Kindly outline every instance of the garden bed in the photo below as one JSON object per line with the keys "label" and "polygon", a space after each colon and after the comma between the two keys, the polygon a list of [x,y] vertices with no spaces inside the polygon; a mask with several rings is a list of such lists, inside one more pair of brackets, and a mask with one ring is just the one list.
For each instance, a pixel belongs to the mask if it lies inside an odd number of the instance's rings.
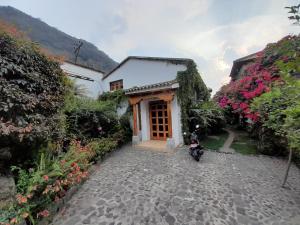
{"label": "garden bed", "polygon": [[255,140],[250,138],[246,132],[243,132],[239,131],[236,135],[230,147],[231,148],[235,150],[235,152],[246,155],[253,155],[258,154],[258,152],[256,142]]}
{"label": "garden bed", "polygon": [[208,150],[219,151],[220,148],[223,147],[224,144],[228,137],[228,132],[224,131],[219,134],[214,136],[208,136],[206,137],[202,140],[200,142],[201,145]]}

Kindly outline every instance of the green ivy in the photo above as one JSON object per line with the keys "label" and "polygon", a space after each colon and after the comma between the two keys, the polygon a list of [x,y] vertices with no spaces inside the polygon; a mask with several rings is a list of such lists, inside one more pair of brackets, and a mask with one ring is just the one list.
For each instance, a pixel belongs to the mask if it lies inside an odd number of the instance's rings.
{"label": "green ivy", "polygon": [[189,59],[186,64],[187,69],[184,71],[178,71],[176,80],[179,82],[179,87],[177,91],[177,95],[181,109],[181,114],[182,130],[188,133],[190,132],[189,117],[189,113],[192,106],[198,103],[209,100],[210,96],[210,92],[203,81],[198,71],[195,62]]}
{"label": "green ivy", "polygon": [[223,110],[218,106],[218,104],[213,101],[206,101],[195,105],[191,107],[189,114],[189,122],[192,128],[196,127],[194,126],[198,124],[202,135],[204,135],[214,133],[219,133],[223,130],[220,128],[224,127],[225,123],[225,119]]}
{"label": "green ivy", "polygon": [[126,95],[125,94],[124,90],[115,90],[117,91],[110,92],[106,92],[102,93],[99,97],[99,101],[111,101],[115,103],[117,105],[118,105],[123,102],[123,101],[127,99]]}

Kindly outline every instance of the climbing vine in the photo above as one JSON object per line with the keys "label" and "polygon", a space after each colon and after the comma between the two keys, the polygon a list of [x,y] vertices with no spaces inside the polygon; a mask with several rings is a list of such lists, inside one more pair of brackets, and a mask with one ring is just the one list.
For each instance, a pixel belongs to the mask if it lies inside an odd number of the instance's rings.
{"label": "climbing vine", "polygon": [[99,98],[100,101],[112,101],[118,105],[127,99],[126,95],[125,94],[124,90],[120,89],[122,90],[118,90],[111,92],[105,92],[100,95]]}
{"label": "climbing vine", "polygon": [[186,64],[187,69],[184,71],[179,71],[176,78],[179,84],[179,87],[177,91],[178,100],[181,107],[181,113],[182,131],[189,133],[191,128],[189,122],[189,113],[192,106],[198,103],[209,100],[210,94],[209,90],[206,86],[201,77],[198,71],[195,63],[190,59]]}

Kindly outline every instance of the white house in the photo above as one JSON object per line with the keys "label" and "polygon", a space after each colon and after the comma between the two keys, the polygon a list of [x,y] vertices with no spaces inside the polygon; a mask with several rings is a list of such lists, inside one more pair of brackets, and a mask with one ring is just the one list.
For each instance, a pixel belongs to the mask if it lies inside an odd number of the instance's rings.
{"label": "white house", "polygon": [[168,148],[173,148],[183,143],[181,123],[181,111],[176,94],[176,90],[179,86],[176,80],[177,72],[186,70],[186,64],[191,59],[175,58],[143,57],[129,56],[114,69],[103,77],[104,90],[108,90],[112,91],[120,89],[124,89],[126,94],[133,109],[133,144],[151,140],[164,141]]}
{"label": "white house", "polygon": [[62,70],[68,74],[71,80],[75,81],[75,85],[83,89],[86,96],[89,97],[96,99],[101,94],[102,94],[105,89],[102,79],[104,75],[104,72],[97,70],[96,70],[80,65],[69,62],[64,62],[61,66]]}

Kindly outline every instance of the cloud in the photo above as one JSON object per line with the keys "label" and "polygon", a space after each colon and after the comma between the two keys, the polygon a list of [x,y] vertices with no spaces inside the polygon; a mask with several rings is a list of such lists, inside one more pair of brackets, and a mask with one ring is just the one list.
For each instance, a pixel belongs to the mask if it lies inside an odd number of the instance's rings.
{"label": "cloud", "polygon": [[[267,43],[276,41],[286,35],[294,29],[291,27],[284,10],[285,3],[281,2],[267,1],[267,7],[262,14],[261,9],[259,5],[255,6],[260,13],[252,17],[248,14],[247,19],[236,19],[227,24],[216,25],[214,21],[205,20],[214,4],[213,1],[176,1],[138,1],[127,0],[122,6],[122,10],[118,10],[120,17],[126,26],[122,33],[113,34],[108,42],[104,43],[104,50],[120,60],[131,54],[139,55],[140,53],[152,55],[175,57],[186,57],[193,58],[196,62],[204,80],[215,92],[223,84],[229,81],[229,75],[232,63],[236,58],[230,57],[228,53],[236,57],[242,57],[264,48]],[[226,15],[231,13],[223,11]]]}
{"label": "cloud", "polygon": [[267,43],[276,41],[290,33],[298,33],[300,29],[290,25],[284,6],[296,4],[297,0],[263,0],[242,1],[238,0],[151,0],[113,0],[109,1],[101,0],[92,0],[70,4],[71,0],[55,0],[49,1],[27,0],[26,4],[16,0],[2,0],[36,17],[40,17],[44,21],[70,34],[90,41],[113,58],[120,61],[128,55],[141,55],[175,57],[186,57],[194,59],[203,78],[207,85],[212,88],[214,92],[218,90],[222,84],[229,81],[229,75],[233,60],[263,49]]}

